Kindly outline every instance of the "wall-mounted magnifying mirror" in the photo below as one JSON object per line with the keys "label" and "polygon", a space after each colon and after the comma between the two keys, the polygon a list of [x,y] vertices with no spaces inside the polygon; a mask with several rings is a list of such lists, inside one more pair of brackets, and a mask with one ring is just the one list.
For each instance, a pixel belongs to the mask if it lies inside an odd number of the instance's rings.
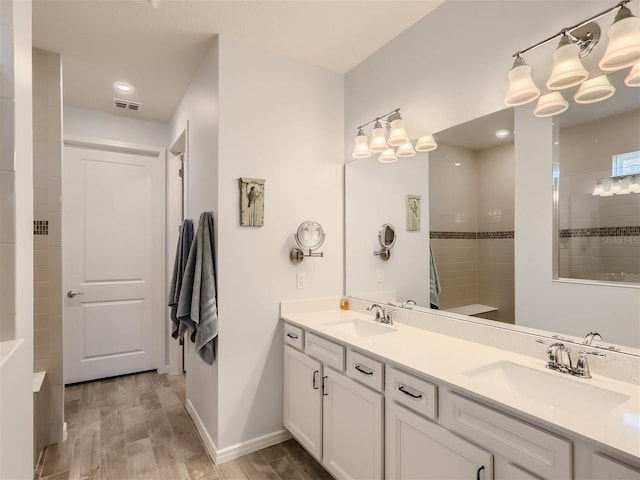
{"label": "wall-mounted magnifying mirror", "polygon": [[[292,262],[299,263],[303,261],[304,257],[323,257],[324,253],[320,252],[315,253],[312,251],[321,247],[324,242],[326,236],[322,227],[318,222],[312,221],[306,221],[301,223],[294,235],[297,245],[301,248],[295,248],[291,250],[290,255]],[[304,252],[308,250],[308,254]]]}
{"label": "wall-mounted magnifying mirror", "polygon": [[381,228],[378,233],[378,240],[381,247],[382,247],[380,251],[374,251],[374,256],[379,256],[383,261],[387,261],[390,257],[390,249],[394,246],[396,239],[396,232],[395,228],[392,224],[386,223]]}

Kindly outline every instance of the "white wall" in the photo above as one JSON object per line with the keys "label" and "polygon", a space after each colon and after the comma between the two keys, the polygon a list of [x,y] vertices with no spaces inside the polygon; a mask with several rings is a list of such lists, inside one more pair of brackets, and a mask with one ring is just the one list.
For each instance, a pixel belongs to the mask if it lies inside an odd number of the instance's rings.
{"label": "white wall", "polygon": [[[283,336],[279,313],[279,300],[341,295],[342,290],[343,184],[343,79],[340,75],[244,45],[223,36],[220,40],[220,117],[219,142],[218,291],[220,324],[219,359],[219,447],[223,448],[282,429],[282,388]],[[239,227],[239,177],[266,178],[265,223],[261,228]],[[306,220],[316,220],[322,224],[327,235],[323,248],[325,258],[308,258],[298,265],[291,264],[289,250],[295,246],[293,235],[300,223]],[[307,289],[296,290],[297,272],[307,272]]]}
{"label": "white wall", "polygon": [[[186,188],[187,194],[184,217],[193,219],[196,227],[200,214],[205,211],[213,211],[216,222],[216,255],[220,252],[219,240],[221,236],[218,207],[218,111],[218,39],[216,38],[194,76],[171,121],[171,137],[170,144],[189,126],[189,134],[186,157]],[[214,443],[218,446],[218,378],[219,360],[210,367],[195,356],[191,342],[186,340],[187,399],[192,405]],[[170,247],[168,251],[174,251],[175,245]]]}
{"label": "white wall", "polygon": [[[524,0],[516,2],[490,1],[463,2],[447,1],[349,72],[345,78],[345,155],[350,155],[356,130],[356,126],[394,108],[400,107],[410,137],[414,139],[427,132],[435,132],[502,109],[513,53],[611,5],[602,1],[579,2],[568,1],[546,2]],[[576,336],[593,328],[605,330],[605,339],[629,344],[630,331],[610,333],[612,316],[618,315],[619,324],[632,323],[627,328],[634,329],[638,326],[639,290],[602,286],[562,285],[551,282],[551,235],[548,230],[538,231],[524,243],[518,244],[518,239],[523,237],[516,226],[516,249],[522,249],[515,262],[529,261],[515,268],[533,277],[529,282],[516,284],[517,312],[526,312],[525,324],[565,332],[573,325]],[[532,197],[541,201],[516,204],[516,224],[527,222],[533,208],[536,215],[551,215],[551,152],[550,147],[531,160],[536,167],[546,169],[545,178],[525,186],[523,176],[516,184],[516,195],[521,196],[535,185],[538,189]],[[550,70],[553,45],[548,45],[527,56],[527,63],[534,66],[534,77],[541,86]],[[587,61],[596,63],[604,47],[599,45]],[[540,263],[530,272],[527,268],[532,258],[537,258]],[[603,312],[605,306],[610,306],[607,314],[595,316],[595,312]],[[516,132],[523,140],[524,134],[521,126]],[[587,319],[579,325],[575,324],[578,318]],[[593,303],[601,306],[592,310]]]}
{"label": "white wall", "polygon": [[[428,306],[430,285],[428,248],[429,242],[429,197],[428,192],[429,176],[428,161],[425,153],[418,153],[415,157],[400,159],[392,164],[380,163],[376,156],[347,163],[345,169],[346,183],[350,186],[345,192],[345,215],[346,235],[349,240],[345,246],[346,290],[356,297],[380,299],[374,292],[396,291],[396,300],[401,302],[412,299],[422,306]],[[381,249],[377,235],[384,223],[391,223],[396,229],[397,238],[389,260],[383,261],[372,253]],[[419,231],[406,231],[406,219],[405,198],[408,194],[421,196],[421,223]],[[382,273],[382,282],[377,276]]]}
{"label": "white wall", "polygon": [[[13,357],[15,363],[6,380],[13,379],[10,388],[6,387],[3,369],[3,387],[0,391],[1,415],[0,421],[2,433],[11,432],[10,439],[3,435],[0,444],[0,478],[29,479],[33,477],[33,416],[32,393],[33,345],[33,204],[32,127],[32,71],[31,58],[32,52],[31,27],[32,7],[30,1],[3,1],[1,7],[3,20],[8,9],[13,9],[15,88],[15,147],[16,173],[15,177],[16,231],[16,266],[15,283],[21,287],[16,289],[16,323],[15,332],[16,338],[24,340]],[[6,413],[5,408],[12,410]]]}
{"label": "white wall", "polygon": [[69,135],[109,140],[140,145],[167,147],[170,141],[170,123],[135,118],[131,116],[116,115],[80,107],[64,105],[64,123],[63,127],[65,136]]}

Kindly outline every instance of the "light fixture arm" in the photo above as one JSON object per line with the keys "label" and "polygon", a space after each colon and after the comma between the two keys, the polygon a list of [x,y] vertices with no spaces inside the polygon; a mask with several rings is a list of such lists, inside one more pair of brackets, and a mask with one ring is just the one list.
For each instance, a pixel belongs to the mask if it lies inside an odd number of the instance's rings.
{"label": "light fixture arm", "polygon": [[614,6],[600,12],[577,24],[567,28],[562,29],[561,31],[527,48],[520,50],[513,54],[513,57],[518,57],[564,35],[568,35],[572,40],[576,41],[576,37],[571,34],[571,32],[587,24],[592,21],[596,20],[613,11],[622,8],[632,0],[622,0]]}
{"label": "light fixture arm", "polygon": [[398,114],[401,108],[397,108],[379,117],[377,117],[372,120],[357,127],[357,129],[361,129],[372,124],[376,122],[389,123],[391,122],[386,119],[389,117],[394,114]]}

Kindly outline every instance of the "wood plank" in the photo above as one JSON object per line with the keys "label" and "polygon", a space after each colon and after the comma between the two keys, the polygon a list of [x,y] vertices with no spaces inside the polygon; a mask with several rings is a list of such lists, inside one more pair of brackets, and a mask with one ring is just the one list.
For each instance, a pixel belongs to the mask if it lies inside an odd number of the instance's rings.
{"label": "wood plank", "polygon": [[132,480],[143,479],[147,480],[155,477],[158,470],[156,461],[150,441],[147,437],[131,443],[126,443],[126,463],[129,476],[128,478]]}
{"label": "wood plank", "polygon": [[215,466],[218,473],[220,480],[249,480],[241,466],[237,460],[232,460]]}
{"label": "wood plank", "polygon": [[121,480],[129,478],[127,470],[125,440],[124,434],[110,436],[109,441],[103,442],[103,447],[101,452],[100,475],[100,480]]}
{"label": "wood plank", "polygon": [[292,459],[288,455],[283,457],[278,458],[269,462],[270,465],[276,473],[277,473],[281,480],[304,480],[303,474]]}
{"label": "wood plank", "polygon": [[76,424],[68,425],[67,432],[67,440],[53,445],[48,446],[46,452],[40,476],[45,477],[49,476],[70,470],[75,446],[76,432]]}
{"label": "wood plank", "polygon": [[244,456],[237,459],[241,466],[244,470],[250,480],[280,480],[276,472],[271,467],[262,454],[258,451]]}

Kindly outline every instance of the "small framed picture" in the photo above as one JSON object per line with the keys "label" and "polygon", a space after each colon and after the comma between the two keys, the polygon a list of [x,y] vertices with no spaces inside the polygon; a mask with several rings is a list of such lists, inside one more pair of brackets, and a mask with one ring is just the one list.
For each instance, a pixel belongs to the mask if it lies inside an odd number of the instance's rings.
{"label": "small framed picture", "polygon": [[406,231],[420,231],[420,208],[421,196],[415,195],[406,195]]}
{"label": "small framed picture", "polygon": [[257,179],[241,177],[240,179],[240,222],[241,226],[250,227],[260,227],[264,226],[264,205],[265,183],[265,179]]}

